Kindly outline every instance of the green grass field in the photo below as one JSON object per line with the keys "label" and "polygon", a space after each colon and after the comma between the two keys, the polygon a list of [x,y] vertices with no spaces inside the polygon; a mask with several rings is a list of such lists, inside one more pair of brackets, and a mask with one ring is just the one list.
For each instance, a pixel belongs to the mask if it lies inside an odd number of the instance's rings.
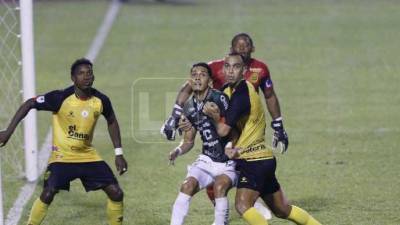
{"label": "green grass field", "polygon": [[[400,82],[398,58],[400,49],[398,21],[400,21],[400,4],[393,0],[306,1],[222,0],[218,1],[204,0],[168,3],[157,3],[149,0],[133,1],[124,4],[107,40],[95,63],[96,86],[111,98],[121,126],[125,154],[130,167],[127,174],[118,179],[125,192],[125,225],[168,225],[171,209],[181,182],[186,174],[186,165],[191,163],[200,151],[198,146],[190,153],[178,159],[174,167],[168,165],[167,154],[177,143],[167,143],[161,139],[158,130],[171,107],[174,94],[187,75],[192,63],[220,58],[227,52],[232,36],[240,31],[252,34],[256,49],[253,57],[267,61],[280,102],[290,140],[289,152],[285,155],[278,155],[277,176],[289,199],[309,212],[324,224],[343,225],[398,225],[400,221],[397,211],[400,197],[399,161],[400,129],[400,94],[398,90]],[[35,5],[35,43],[37,70],[37,92],[41,93],[69,85],[69,66],[77,58],[85,55],[107,9],[108,1],[38,1]],[[78,181],[73,183],[70,193],[61,192],[56,198],[43,224],[48,225],[92,225],[105,224],[105,195],[100,192],[86,194]],[[213,210],[203,191],[193,199],[186,225],[207,225],[213,222]],[[94,143],[108,163],[114,168],[112,147],[103,119],[98,124]],[[17,194],[20,182],[5,182],[6,213]],[[44,138],[50,124],[50,113],[39,113],[40,141]],[[231,194],[231,225],[246,224],[233,209],[234,189]],[[41,190],[40,186],[26,208],[19,224],[25,224],[32,203]],[[286,221],[274,218],[269,224],[292,224]],[[272,135],[268,129],[267,140]]]}

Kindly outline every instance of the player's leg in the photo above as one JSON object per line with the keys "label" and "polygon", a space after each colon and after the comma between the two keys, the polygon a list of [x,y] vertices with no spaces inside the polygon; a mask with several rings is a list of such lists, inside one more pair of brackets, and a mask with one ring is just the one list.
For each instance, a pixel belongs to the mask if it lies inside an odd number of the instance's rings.
{"label": "player's leg", "polygon": [[266,219],[253,207],[255,202],[259,196],[259,192],[248,188],[238,188],[236,193],[235,202],[235,207],[237,211],[249,225],[268,225],[268,223]]}
{"label": "player's leg", "polygon": [[41,224],[47,213],[49,205],[50,205],[54,198],[57,192],[57,190],[48,188],[43,188],[43,190],[39,198],[37,198],[33,204],[28,221],[27,225],[37,225]]}
{"label": "player's leg", "polygon": [[55,195],[57,194],[59,189],[69,190],[69,182],[73,179],[73,175],[71,171],[66,164],[58,163],[53,163],[48,166],[44,176],[44,186],[41,194],[39,198],[37,198],[33,204],[28,221],[27,225],[37,225],[41,224],[47,213],[49,206],[53,200]]}
{"label": "player's leg", "polygon": [[104,192],[106,193],[108,197],[107,204],[107,213],[108,223],[111,225],[118,225],[122,224],[123,218],[123,195],[124,195],[122,190],[118,184],[112,184],[103,188]]}
{"label": "player's leg", "polygon": [[189,210],[190,200],[194,194],[208,186],[213,180],[210,174],[207,170],[209,167],[209,162],[206,160],[200,160],[200,158],[204,158],[204,156],[199,156],[199,159],[194,162],[191,166],[188,166],[188,172],[185,180],[181,186],[180,192],[174,204],[171,219],[171,225],[180,225],[184,223],[184,220]]}
{"label": "player's leg", "polygon": [[233,184],[233,183],[232,179],[227,175],[223,174],[216,177],[215,180],[213,187],[215,196],[215,207],[214,211],[215,213],[215,217],[214,224],[217,225],[221,225],[228,224],[229,216],[229,204],[227,196],[228,191],[229,191]]}
{"label": "player's leg", "polygon": [[79,177],[86,191],[103,190],[108,196],[106,212],[107,210],[107,219],[109,225],[121,225],[123,220],[123,192],[119,185],[117,180],[114,175],[110,167],[103,161],[99,161],[95,162],[81,163],[76,163],[77,170],[81,171]]}
{"label": "player's leg", "polygon": [[215,206],[215,200],[214,189],[214,185],[213,183],[211,184],[206,188],[206,192],[209,199],[214,206]]}
{"label": "player's leg", "polygon": [[188,176],[184,181],[181,186],[180,191],[174,203],[172,211],[171,220],[171,225],[182,225],[184,222],[186,216],[187,216],[189,209],[190,202],[193,195],[199,191],[199,184],[196,178],[191,176]]}
{"label": "player's leg", "polygon": [[265,201],[275,215],[280,218],[290,220],[299,225],[320,225],[320,223],[307,212],[300,208],[296,206],[289,204],[281,188],[279,190],[273,193],[263,196],[264,201]]}

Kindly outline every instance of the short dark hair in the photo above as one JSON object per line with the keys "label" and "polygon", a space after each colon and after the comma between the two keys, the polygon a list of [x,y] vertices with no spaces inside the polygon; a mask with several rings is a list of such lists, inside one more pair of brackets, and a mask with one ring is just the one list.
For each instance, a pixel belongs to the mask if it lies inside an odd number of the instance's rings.
{"label": "short dark hair", "polygon": [[244,64],[245,61],[244,57],[240,54],[235,52],[231,52],[226,56],[239,56]]}
{"label": "short dark hair", "polygon": [[211,77],[209,78],[213,78],[212,71],[210,67],[207,63],[203,62],[198,62],[200,63],[193,64],[190,70],[190,72],[192,72],[194,67],[203,67],[207,69],[208,75]]}
{"label": "short dark hair", "polygon": [[77,68],[81,65],[89,65],[92,69],[93,65],[92,63],[89,59],[83,58],[79,58],[81,59],[77,59],[71,66],[71,76],[74,75],[75,72]]}
{"label": "short dark hair", "polygon": [[251,38],[249,34],[245,33],[241,33],[237,34],[232,38],[231,43],[231,47],[233,47],[235,42],[238,41],[236,40],[243,37],[248,38],[248,39],[250,43],[251,47],[254,47],[252,38]]}

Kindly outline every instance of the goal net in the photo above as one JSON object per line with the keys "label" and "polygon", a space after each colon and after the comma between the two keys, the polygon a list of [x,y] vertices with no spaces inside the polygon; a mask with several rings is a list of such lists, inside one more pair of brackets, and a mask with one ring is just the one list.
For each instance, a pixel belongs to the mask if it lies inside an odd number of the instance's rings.
{"label": "goal net", "polygon": [[[21,65],[20,42],[20,35],[19,12],[18,1],[14,0],[0,0],[0,85],[0,129],[5,129],[15,112],[18,108],[22,101],[21,92]],[[4,186],[7,186],[7,180],[20,179],[24,176],[24,166],[23,135],[21,127],[20,125],[16,130],[6,146],[1,149],[0,160],[1,158],[2,174],[3,182]]]}

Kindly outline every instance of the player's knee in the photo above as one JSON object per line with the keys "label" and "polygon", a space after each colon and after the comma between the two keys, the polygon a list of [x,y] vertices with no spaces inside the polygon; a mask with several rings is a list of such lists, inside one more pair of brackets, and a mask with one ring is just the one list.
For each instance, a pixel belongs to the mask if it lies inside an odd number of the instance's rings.
{"label": "player's knee", "polygon": [[274,214],[274,215],[279,218],[284,219],[288,218],[288,217],[290,213],[290,211],[289,207],[276,207],[272,210]]}
{"label": "player's knee", "polygon": [[219,182],[214,184],[214,194],[216,198],[225,196],[230,187],[230,184],[226,182]]}
{"label": "player's knee", "polygon": [[245,202],[241,201],[236,201],[235,204],[236,211],[242,216],[250,207],[251,209],[251,206]]}
{"label": "player's knee", "polygon": [[40,198],[43,203],[50,204],[53,200],[55,195],[57,194],[58,190],[57,190],[53,188],[45,188],[44,190],[43,188],[42,194],[41,192]]}
{"label": "player's knee", "polygon": [[106,188],[106,192],[110,200],[114,201],[119,202],[123,201],[123,198],[124,194],[122,189],[117,185],[111,185]]}
{"label": "player's knee", "polygon": [[198,184],[196,179],[190,177],[186,179],[185,180],[181,186],[181,192],[189,195],[193,195],[196,191]]}

